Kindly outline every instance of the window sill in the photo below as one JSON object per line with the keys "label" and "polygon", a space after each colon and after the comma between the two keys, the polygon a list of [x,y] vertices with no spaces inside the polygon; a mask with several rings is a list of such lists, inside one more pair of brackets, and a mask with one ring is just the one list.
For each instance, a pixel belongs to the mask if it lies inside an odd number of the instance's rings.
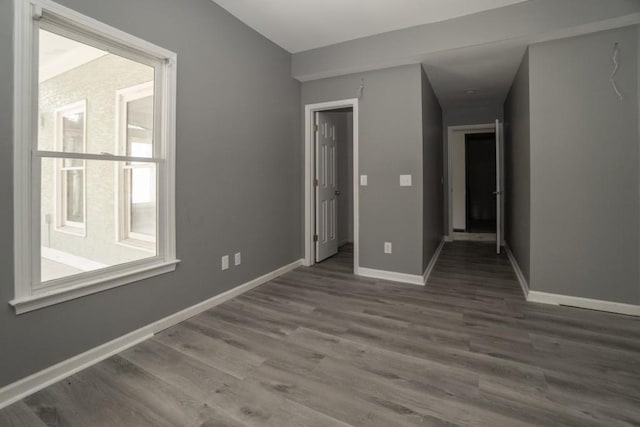
{"label": "window sill", "polygon": [[139,250],[154,254],[155,256],[156,250],[156,242],[147,242],[135,239],[123,239],[116,242],[119,245],[131,249]]}
{"label": "window sill", "polygon": [[73,226],[67,225],[63,225],[65,226],[56,226],[54,229],[55,231],[75,236],[80,237],[86,237],[86,228],[82,227]]}
{"label": "window sill", "polygon": [[152,264],[147,264],[130,270],[124,271],[109,272],[102,276],[93,278],[82,284],[66,288],[40,292],[27,297],[18,298],[8,302],[15,310],[18,315],[49,306],[78,298],[113,288],[174,271],[180,260],[171,260],[169,261],[159,261]]}

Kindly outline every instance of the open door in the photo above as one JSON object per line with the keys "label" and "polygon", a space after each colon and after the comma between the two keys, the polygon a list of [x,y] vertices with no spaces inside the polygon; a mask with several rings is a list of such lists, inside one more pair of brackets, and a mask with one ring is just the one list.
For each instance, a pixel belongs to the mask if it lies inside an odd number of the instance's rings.
{"label": "open door", "polygon": [[501,172],[501,166],[500,149],[503,137],[503,130],[502,125],[498,119],[495,120],[495,137],[496,141],[495,145],[496,165],[495,169],[496,171],[496,189],[494,193],[496,196],[496,253],[501,254],[502,228],[502,211],[501,209],[502,205]]}
{"label": "open door", "polygon": [[336,124],[329,115],[317,111],[315,119],[316,164],[315,179],[316,206],[315,249],[315,260],[319,262],[337,253],[338,249],[337,224],[337,197],[339,193],[337,186],[337,145]]}

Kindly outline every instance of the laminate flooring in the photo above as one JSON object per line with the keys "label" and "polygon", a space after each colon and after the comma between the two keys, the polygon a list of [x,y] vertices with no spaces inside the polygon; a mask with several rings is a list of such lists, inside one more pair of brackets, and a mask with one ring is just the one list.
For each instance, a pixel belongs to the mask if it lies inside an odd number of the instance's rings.
{"label": "laminate flooring", "polygon": [[348,247],[327,261],[310,268],[300,268],[165,331],[136,346],[46,388],[0,411],[0,425],[20,426],[418,426],[470,425],[477,426],[607,426],[640,425],[640,319],[586,310],[525,302],[506,255],[495,256],[492,245],[480,242],[446,243],[427,285],[423,287],[352,276],[352,255]]}

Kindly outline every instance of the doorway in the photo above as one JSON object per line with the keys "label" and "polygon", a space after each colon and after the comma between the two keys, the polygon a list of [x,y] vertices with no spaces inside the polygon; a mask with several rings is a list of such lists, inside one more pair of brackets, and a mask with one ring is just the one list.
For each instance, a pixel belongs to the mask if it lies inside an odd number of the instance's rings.
{"label": "doorway", "polygon": [[466,189],[465,212],[465,230],[458,230],[470,233],[495,233],[497,221],[497,212],[495,200],[496,176],[495,133],[475,133],[465,135],[465,185]]}
{"label": "doorway", "polygon": [[340,251],[350,252],[353,244],[353,199],[352,195],[353,181],[353,109],[349,107],[315,112],[315,123],[314,127],[315,139],[315,173],[314,177],[315,199],[315,263],[321,262],[335,255]]}
{"label": "doorway", "polygon": [[326,259],[338,252],[338,248],[342,246],[349,252],[353,253],[353,274],[358,274],[359,259],[358,252],[358,99],[350,99],[338,101],[305,105],[305,247],[304,266],[310,266]]}
{"label": "doorway", "polygon": [[501,190],[504,186],[503,176],[500,172],[503,168],[502,124],[497,119],[495,123],[474,125],[452,126],[448,127],[447,142],[448,185],[449,202],[447,206],[448,222],[449,226],[447,240],[476,240],[496,243],[496,252],[500,253],[502,244],[504,199]]}

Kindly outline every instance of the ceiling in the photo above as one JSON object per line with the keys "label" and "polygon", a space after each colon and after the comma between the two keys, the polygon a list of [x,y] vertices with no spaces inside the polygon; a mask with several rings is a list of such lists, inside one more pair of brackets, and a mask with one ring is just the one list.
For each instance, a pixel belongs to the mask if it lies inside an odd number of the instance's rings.
{"label": "ceiling", "polygon": [[522,2],[526,0],[321,0],[213,0],[243,22],[289,52],[294,53],[381,33],[450,19]]}
{"label": "ceiling", "polygon": [[[327,0],[320,1],[301,0],[213,0],[248,25],[288,51],[294,53],[376,34],[449,19],[522,2],[525,0]],[[424,65],[437,97],[445,110],[493,107],[502,106],[528,43],[521,40],[480,45],[434,53],[420,59]]]}
{"label": "ceiling", "polygon": [[501,106],[507,95],[527,46],[526,42],[522,40],[495,43],[450,50],[429,55],[422,61],[430,81],[442,107],[446,110],[465,108],[496,106]]}

